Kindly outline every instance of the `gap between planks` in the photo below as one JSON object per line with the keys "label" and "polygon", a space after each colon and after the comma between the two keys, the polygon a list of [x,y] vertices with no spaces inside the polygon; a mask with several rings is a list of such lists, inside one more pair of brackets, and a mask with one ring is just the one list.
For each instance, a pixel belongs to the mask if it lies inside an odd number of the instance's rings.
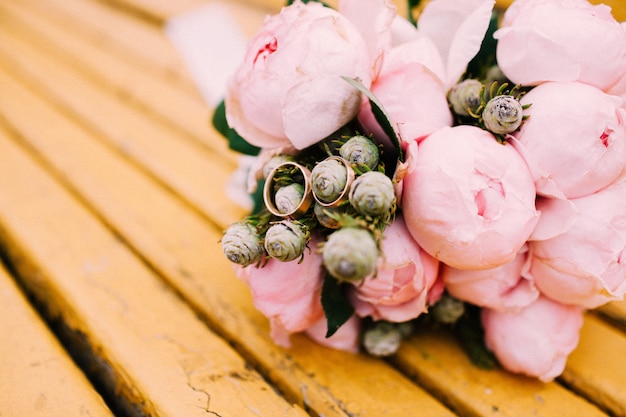
{"label": "gap between planks", "polygon": [[113,417],[112,413],[79,368],[75,365],[54,336],[32,307],[5,268],[0,263],[0,331],[2,338],[0,346],[0,414],[4,417],[16,417],[28,415],[30,417],[59,417],[76,416]]}

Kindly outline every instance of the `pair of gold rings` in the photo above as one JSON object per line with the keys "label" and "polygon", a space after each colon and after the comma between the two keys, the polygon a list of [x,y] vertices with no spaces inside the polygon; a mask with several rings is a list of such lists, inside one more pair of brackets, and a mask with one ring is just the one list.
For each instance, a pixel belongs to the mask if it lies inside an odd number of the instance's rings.
{"label": "pair of gold rings", "polygon": [[[339,156],[332,156],[321,162],[337,162],[345,171],[345,184],[342,189],[335,193],[330,201],[322,197],[319,192],[319,186],[327,181],[322,174],[317,172],[315,167],[312,172],[306,167],[298,163],[290,161],[283,162],[275,167],[268,175],[265,182],[263,195],[265,204],[268,210],[273,214],[279,217],[288,218],[298,218],[304,215],[312,205],[314,201],[324,207],[335,207],[346,199],[353,181],[355,177],[355,173],[349,161]],[[302,178],[302,189],[303,195],[298,203],[291,206],[289,210],[282,210],[277,207],[275,199],[275,189],[277,173],[286,171],[284,170],[297,171],[293,177]],[[315,186],[312,181],[316,181]]]}

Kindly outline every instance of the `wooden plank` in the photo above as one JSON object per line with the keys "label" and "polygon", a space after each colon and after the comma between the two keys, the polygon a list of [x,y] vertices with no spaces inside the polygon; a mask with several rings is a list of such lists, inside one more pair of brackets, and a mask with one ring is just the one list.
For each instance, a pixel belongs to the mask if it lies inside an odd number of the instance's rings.
{"label": "wooden plank", "polygon": [[[136,11],[148,17],[155,22],[163,22],[172,17],[204,5],[206,2],[202,0],[181,0],[174,2],[167,0],[99,0],[110,4]],[[256,8],[267,11],[267,13],[278,13],[282,7],[287,4],[287,0],[230,0],[234,3],[239,3],[248,7]],[[392,0],[400,12],[403,16],[407,9],[407,2],[403,0]],[[324,2],[334,8],[338,8],[339,0],[328,0]]]}
{"label": "wooden plank", "polygon": [[[234,161],[234,156],[227,148],[227,141],[215,139],[216,132],[210,126],[210,110],[197,91],[192,92],[171,81],[171,77],[157,66],[147,68],[140,66],[119,56],[109,42],[94,42],[85,37],[79,28],[62,20],[55,20],[38,1],[18,3],[8,2],[0,3],[4,28],[35,45],[51,57],[53,61],[62,62],[71,67],[75,73],[81,73],[81,78],[98,84],[108,91],[116,91],[121,97],[155,115],[164,122],[170,122],[169,129],[183,131],[188,140],[201,143],[224,159]],[[83,112],[88,113],[93,117],[103,117],[93,113],[98,110],[98,106],[82,106]],[[51,83],[50,88],[57,88],[59,93],[67,92],[66,86],[72,84],[68,83]]]}
{"label": "wooden plank", "polygon": [[626,362],[624,358],[626,351],[626,334],[612,327],[596,317],[589,315],[586,319],[581,334],[581,339],[579,345],[569,358],[567,366],[562,378],[565,384],[586,397],[591,399],[614,415],[619,416],[626,416]]}
{"label": "wooden plank", "polygon": [[129,415],[164,416],[192,416],[221,415],[245,416],[272,415],[302,417],[306,415],[303,410],[288,403],[223,340],[210,331],[187,306],[90,212],[57,183],[3,132],[0,136],[0,224],[0,240],[24,283],[35,299],[44,306],[53,320],[61,320],[75,337],[86,340],[99,378],[108,384],[109,393]]}
{"label": "wooden plank", "polygon": [[546,384],[531,378],[516,376],[500,369],[484,370],[472,365],[452,335],[445,332],[429,329],[413,336],[408,343],[404,344],[393,360],[418,382],[461,415],[472,417],[479,416],[508,416],[523,417],[531,415],[536,416],[606,416],[604,412],[590,403],[594,398],[583,399],[555,382]]}
{"label": "wooden plank", "polygon": [[[93,43],[105,43],[116,50],[114,55],[123,57],[133,62],[142,61],[141,68],[146,65],[154,70],[162,70],[167,73],[178,82],[186,86],[190,85],[186,70],[181,64],[179,55],[172,45],[164,36],[163,27],[142,21],[102,2],[85,0],[46,0],[37,2],[29,1],[30,8],[35,6],[44,10],[46,15],[64,23],[59,24],[64,28],[76,26],[76,30]],[[222,0],[210,0],[202,2],[204,6],[218,4],[227,8],[236,20],[238,28],[247,38],[251,37],[256,33],[267,13],[263,10],[252,8],[239,2]],[[115,27],[115,31],[111,31],[110,27]]]}
{"label": "wooden plank", "polygon": [[[83,74],[50,57],[10,31],[4,26],[0,26],[3,41],[0,45],[0,54],[11,69],[27,79],[29,83],[52,97],[65,111],[73,114],[98,133],[97,137],[129,159],[136,161],[169,188],[177,192],[201,212],[215,219],[224,218],[227,222],[234,216],[241,217],[241,209],[224,196],[224,186],[234,168],[233,163],[181,137],[179,133],[157,119],[139,110],[128,112],[129,106],[104,87],[85,78]],[[32,117],[26,112],[14,112],[16,116],[28,120]],[[30,126],[34,129],[44,127],[40,124]]]}
{"label": "wooden plank", "polygon": [[[424,416],[452,416],[450,412],[426,393],[384,362],[360,355],[329,351],[308,341],[286,351],[278,347],[270,340],[267,322],[253,307],[248,290],[243,283],[235,278],[231,266],[219,249],[220,231],[211,226],[195,211],[190,209],[139,172],[130,164],[92,138],[44,101],[0,70],[0,84],[6,93],[0,100],[0,111],[26,142],[54,168],[56,173],[90,204],[117,233],[121,236],[187,300],[195,309],[233,344],[292,400],[319,415],[344,417],[361,413],[406,415],[408,410],[421,409]],[[372,377],[378,381],[377,396],[370,396]],[[34,114],[38,124],[30,123]],[[66,149],[73,149],[69,157]],[[233,216],[225,212],[222,217]]]}
{"label": "wooden plank", "polygon": [[166,20],[171,17],[197,7],[203,6],[203,0],[179,0],[175,1],[163,0],[99,0],[105,3],[142,16],[157,24],[161,24]]}
{"label": "wooden plank", "polygon": [[[175,2],[167,0],[98,0],[116,7],[132,11],[146,17],[151,21],[157,24],[162,24],[170,18],[175,16],[205,5],[206,0],[179,0]],[[250,8],[256,8],[264,11],[268,13],[277,13],[286,4],[286,0],[230,0],[229,3],[235,3]],[[330,0],[326,2],[336,8],[338,0]]]}
{"label": "wooden plank", "polygon": [[179,55],[171,43],[166,40],[161,27],[151,24],[101,2],[85,0],[47,0],[35,2],[29,1],[20,2],[20,7],[39,8],[51,19],[58,21],[60,25],[73,33],[79,32],[83,41],[102,47],[116,57],[131,62],[143,70],[151,72],[161,72],[170,84],[193,91],[195,87],[190,83],[184,68],[181,64]]}
{"label": "wooden plank", "polygon": [[4,417],[17,417],[21,416],[38,417],[63,417],[72,416],[113,417],[112,413],[81,371],[73,362],[60,344],[28,302],[4,267],[0,265],[0,332],[2,336],[0,343],[0,415]]}

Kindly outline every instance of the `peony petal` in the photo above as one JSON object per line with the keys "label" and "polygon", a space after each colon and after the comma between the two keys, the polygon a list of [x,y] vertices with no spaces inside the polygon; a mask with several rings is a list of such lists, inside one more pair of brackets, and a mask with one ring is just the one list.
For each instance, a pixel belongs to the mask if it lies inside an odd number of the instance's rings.
{"label": "peony petal", "polygon": [[327,76],[319,76],[312,79],[308,79],[295,85],[286,93],[283,105],[283,115],[285,134],[297,149],[303,149],[323,139],[337,130],[355,117],[358,112],[361,101],[361,93],[355,88],[350,85],[338,75],[331,75]]}
{"label": "peony petal", "polygon": [[383,52],[390,49],[392,40],[392,34],[391,29],[397,10],[394,4],[389,0],[342,0],[339,4],[339,12],[348,18],[356,27],[363,37],[367,46],[373,70],[373,79],[380,70]]}
{"label": "peony petal", "polygon": [[[282,135],[278,136],[273,135],[259,128],[248,121],[240,99],[236,94],[227,94],[225,98],[226,114],[226,118],[229,125],[242,137],[248,142],[253,145],[264,148],[273,148],[290,145],[288,139]],[[231,89],[231,83],[228,88]],[[282,126],[282,120],[279,124]],[[239,86],[234,88],[240,89]]]}
{"label": "peony petal", "polygon": [[538,198],[536,204],[537,210],[541,212],[539,221],[537,225],[528,240],[544,240],[549,239],[565,232],[575,223],[579,215],[575,205],[569,199],[555,198]]}
{"label": "peony petal", "polygon": [[287,330],[281,322],[279,318],[275,317],[272,317],[269,319],[270,323],[270,336],[275,344],[282,347],[287,348],[291,347],[290,335],[292,332]]}
{"label": "peony petal", "polygon": [[418,32],[416,27],[404,17],[397,15],[395,16],[391,29],[392,33],[392,47],[408,42],[414,39],[418,36]]}
{"label": "peony petal", "polygon": [[421,64],[438,77],[442,84],[446,78],[445,63],[432,39],[418,33],[417,36],[409,41],[393,48],[386,57],[384,65],[383,72],[392,72],[402,68],[409,64]]}
{"label": "peony petal", "polygon": [[507,140],[524,159],[536,185],[537,191],[540,191],[543,196],[547,197],[551,197],[559,199],[565,199],[567,198],[564,193],[560,190],[554,182],[550,174],[545,172],[542,168],[536,156],[531,152],[516,138],[508,135]]}
{"label": "peony petal", "polygon": [[306,335],[320,345],[330,347],[334,349],[340,350],[353,353],[357,353],[359,348],[361,325],[361,319],[354,315],[345,323],[329,338],[325,336],[327,332],[327,322],[326,318],[321,319],[306,330]]}
{"label": "peony petal", "polygon": [[250,172],[258,158],[246,155],[245,155],[241,155],[237,157],[238,167],[231,175],[226,185],[225,190],[227,197],[232,201],[237,204],[249,213],[254,207],[254,202],[249,192],[249,184]]}
{"label": "peony petal", "polygon": [[619,80],[612,86],[607,90],[607,93],[622,98],[622,108],[626,109],[626,72],[620,80]]}
{"label": "peony petal", "polygon": [[418,63],[407,63],[401,68],[391,72],[384,71],[372,87],[372,91],[379,99],[392,120],[396,123],[403,142],[419,141],[442,127],[451,126],[453,121],[446,96],[446,89],[435,75],[423,65]]}
{"label": "peony petal", "polygon": [[[527,85],[536,85],[548,81],[575,81],[580,77],[581,69],[580,65],[565,47],[529,27],[522,26],[502,28],[495,32],[494,37],[498,40],[497,57],[501,69],[512,82]],[[532,54],[533,50],[545,51],[545,54]],[[546,59],[547,55],[551,59]]]}
{"label": "peony petal", "polygon": [[445,284],[448,293],[454,297],[472,304],[500,311],[518,311],[534,302],[539,296],[539,292],[532,281],[532,277],[528,274],[529,260],[527,246],[524,246],[513,261],[495,268],[480,270],[462,270],[443,265],[440,275]]}
{"label": "peony petal", "polygon": [[543,294],[565,304],[574,304],[589,308],[595,308],[614,300],[622,299],[626,293],[626,236],[626,215],[623,209],[623,203],[626,197],[626,181],[621,181],[609,187],[591,195],[572,200],[579,214],[575,221],[567,231],[547,240],[529,242],[532,258],[530,271],[537,286]]}
{"label": "peony petal", "polygon": [[[269,319],[272,327],[272,335],[277,340],[283,340],[282,334],[304,331],[323,316],[323,312],[320,300],[322,284],[322,262],[320,254],[306,254],[303,261],[281,262],[271,258],[264,267],[259,267],[252,265],[238,270],[238,276],[249,286],[255,307]],[[314,240],[311,245],[317,245]]]}
{"label": "peony petal", "polygon": [[466,70],[467,65],[479,51],[490,21],[495,0],[469,0],[461,2],[454,0],[437,0],[429,3],[420,16],[418,23],[419,32],[429,37],[436,45],[446,64],[447,72],[444,81],[448,87],[452,87]]}
{"label": "peony petal", "polygon": [[493,351],[503,367],[509,371],[519,373],[538,378],[544,382],[552,381],[563,372],[568,357],[578,344],[580,329],[583,323],[583,314],[580,308],[561,304],[544,297],[539,297],[536,301],[519,312],[514,313],[503,312],[487,309],[482,310],[482,323],[485,330],[485,342],[488,348]]}

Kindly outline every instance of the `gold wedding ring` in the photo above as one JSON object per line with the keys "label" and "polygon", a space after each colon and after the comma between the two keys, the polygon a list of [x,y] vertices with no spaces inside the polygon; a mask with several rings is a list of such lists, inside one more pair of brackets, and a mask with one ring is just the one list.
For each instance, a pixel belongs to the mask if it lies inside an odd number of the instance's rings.
{"label": "gold wedding ring", "polygon": [[331,156],[325,160],[336,160],[341,163],[346,171],[346,183],[342,191],[336,199],[330,202],[325,202],[318,198],[313,191],[313,196],[318,204],[325,207],[336,207],[342,202],[346,200],[348,192],[349,192],[351,185],[355,178],[355,173],[349,161],[342,157],[338,156]]}
{"label": "gold wedding ring", "polygon": [[[313,198],[310,179],[310,173],[309,169],[302,165],[291,161],[287,161],[277,165],[268,175],[264,187],[263,194],[265,205],[270,212],[276,216],[284,218],[290,218],[295,219],[300,217],[305,214],[313,202]],[[276,206],[274,197],[275,197],[274,183],[277,172],[286,169],[296,169],[300,172],[303,179],[303,185],[304,190],[303,195],[298,205],[288,212],[281,212]]]}

